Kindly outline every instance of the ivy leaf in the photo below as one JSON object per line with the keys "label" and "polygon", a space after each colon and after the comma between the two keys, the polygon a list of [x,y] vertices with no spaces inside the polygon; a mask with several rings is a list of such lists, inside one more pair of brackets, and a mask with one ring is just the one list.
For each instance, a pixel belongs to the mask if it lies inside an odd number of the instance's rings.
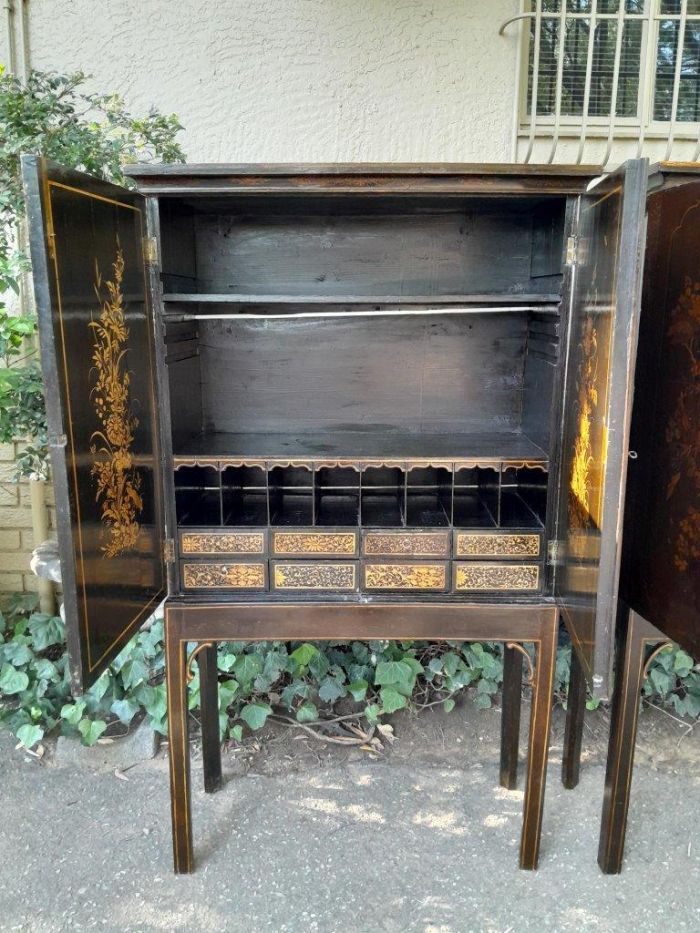
{"label": "ivy leaf", "polygon": [[135,657],[131,660],[126,662],[121,669],[121,676],[125,689],[129,690],[148,680],[149,674],[149,668],[141,658]]}
{"label": "ivy leaf", "polygon": [[296,712],[296,719],[300,722],[308,722],[318,720],[318,711],[315,705],[311,701],[306,701],[300,705]]}
{"label": "ivy leaf", "polygon": [[20,727],[17,731],[16,735],[18,739],[26,748],[30,749],[42,739],[44,735],[44,731],[40,726],[29,723]]}
{"label": "ivy leaf", "polygon": [[314,657],[320,653],[314,645],[308,643],[304,643],[298,647],[291,653],[291,657],[299,670],[306,668]]}
{"label": "ivy leaf", "polygon": [[680,649],[676,653],[674,660],[673,667],[674,672],[680,677],[687,677],[693,669],[693,660],[687,653]]}
{"label": "ivy leaf", "polygon": [[475,706],[479,709],[489,709],[491,706],[491,699],[489,695],[485,693],[481,693],[477,692],[474,697],[474,702]]}
{"label": "ivy leaf", "polygon": [[219,683],[219,706],[220,710],[226,710],[231,704],[239,689],[239,683],[234,679],[230,679]]}
{"label": "ivy leaf", "polygon": [[0,694],[11,695],[17,694],[27,689],[29,683],[29,679],[26,673],[18,670],[11,664],[5,663],[0,672]]}
{"label": "ivy leaf", "polygon": [[339,682],[337,678],[328,676],[322,681],[319,688],[319,697],[326,702],[332,703],[341,697],[346,695],[347,691],[344,685]]}
{"label": "ivy leaf", "polygon": [[83,740],[83,744],[90,746],[94,746],[107,727],[107,723],[102,720],[96,720],[82,719],[78,724],[78,728]]}
{"label": "ivy leaf", "polygon": [[446,713],[450,713],[455,707],[455,701],[451,698],[446,698],[443,703],[443,709]]}
{"label": "ivy leaf", "polygon": [[394,685],[409,682],[413,677],[413,670],[408,664],[403,661],[390,661],[386,662],[381,662],[377,664],[375,675],[375,685]]}
{"label": "ivy leaf", "polygon": [[363,700],[366,695],[368,687],[367,681],[363,679],[359,679],[349,684],[347,688],[353,699],[358,702]]}
{"label": "ivy leaf", "polygon": [[45,680],[51,682],[57,682],[61,678],[56,664],[47,658],[36,658],[33,663],[32,668],[38,679]]}
{"label": "ivy leaf", "polygon": [[364,714],[370,724],[376,724],[383,711],[377,703],[367,705],[364,711]]}
{"label": "ivy leaf", "polygon": [[241,743],[243,736],[243,728],[239,723],[231,727],[231,734],[235,741]]}
{"label": "ivy leaf", "polygon": [[273,711],[270,705],[261,701],[257,701],[246,705],[241,709],[240,716],[252,730],[258,730],[263,727],[268,717]]}
{"label": "ivy leaf", "polygon": [[246,691],[254,680],[262,670],[263,663],[260,657],[254,654],[245,654],[238,657],[233,668],[236,678],[243,689]]}
{"label": "ivy leaf", "polygon": [[380,689],[380,698],[383,711],[388,714],[396,711],[407,706],[407,698],[400,693],[392,686],[387,686]]}
{"label": "ivy leaf", "polygon": [[59,716],[71,725],[77,726],[81,719],[86,705],[84,700],[79,700],[75,703],[65,704],[62,708]]}
{"label": "ivy leaf", "polygon": [[65,638],[65,632],[64,625],[60,617],[50,615],[42,613],[33,613],[28,622],[28,627],[32,637],[35,651],[43,651],[47,648],[53,645],[62,643]]}
{"label": "ivy leaf", "polygon": [[111,705],[110,710],[122,723],[129,724],[140,708],[136,702],[129,698],[114,701]]}

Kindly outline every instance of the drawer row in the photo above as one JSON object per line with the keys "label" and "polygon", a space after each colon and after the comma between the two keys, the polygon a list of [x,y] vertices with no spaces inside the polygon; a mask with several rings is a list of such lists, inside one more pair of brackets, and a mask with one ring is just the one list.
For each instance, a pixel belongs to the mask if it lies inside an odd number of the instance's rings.
{"label": "drawer row", "polygon": [[388,593],[394,592],[433,593],[501,593],[505,592],[538,593],[542,588],[543,569],[540,563],[521,562],[438,561],[316,560],[247,560],[225,561],[181,560],[181,578],[185,591],[227,590],[248,593],[260,592],[295,593],[343,592]]}
{"label": "drawer row", "polygon": [[542,557],[543,549],[542,535],[538,532],[513,530],[427,530],[415,531],[356,529],[313,530],[300,528],[292,530],[248,529],[213,530],[209,529],[181,530],[179,541],[181,558],[223,555],[299,558],[303,557],[349,559],[360,557],[379,558],[423,558],[446,559],[453,557],[467,559],[537,560]]}

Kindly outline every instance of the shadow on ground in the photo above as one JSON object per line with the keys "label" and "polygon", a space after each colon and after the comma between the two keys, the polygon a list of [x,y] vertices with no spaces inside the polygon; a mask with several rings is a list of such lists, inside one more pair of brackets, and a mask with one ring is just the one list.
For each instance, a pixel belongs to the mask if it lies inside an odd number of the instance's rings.
{"label": "shadow on ground", "polygon": [[581,785],[566,793],[558,782],[564,718],[555,715],[540,871],[526,874],[517,869],[523,786],[508,792],[498,786],[499,709],[479,712],[468,702],[448,716],[440,710],[394,717],[397,741],[380,759],[360,751],[333,748],[278,726],[245,749],[225,755],[225,789],[210,798],[203,795],[196,744],[193,765],[193,816],[197,873],[184,878],[171,875],[167,762],[164,755],[130,769],[125,780],[106,770],[80,770],[32,760],[15,749],[8,733],[0,733],[0,783],[3,795],[3,824],[0,839],[0,928],[4,931],[112,930],[117,931],[318,931],[456,933],[517,933],[521,931],[621,931],[696,930],[700,928],[700,736],[656,710],[642,714],[625,867],[622,876],[602,877],[595,861],[602,794],[607,717],[601,712],[587,715]]}

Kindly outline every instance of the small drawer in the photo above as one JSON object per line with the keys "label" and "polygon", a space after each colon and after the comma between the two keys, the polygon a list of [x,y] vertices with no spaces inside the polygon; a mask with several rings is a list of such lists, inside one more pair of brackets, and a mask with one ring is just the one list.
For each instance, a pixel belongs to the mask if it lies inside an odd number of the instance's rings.
{"label": "small drawer", "polygon": [[181,562],[182,580],[185,589],[229,589],[253,591],[265,591],[267,587],[267,561],[257,561],[217,562],[194,561],[192,562]]}
{"label": "small drawer", "polygon": [[422,531],[418,532],[390,531],[365,531],[363,535],[363,555],[374,557],[415,557],[446,558],[450,556],[450,542],[449,531]]}
{"label": "small drawer", "polygon": [[180,552],[182,556],[199,555],[230,554],[245,555],[264,555],[266,551],[266,537],[267,533],[264,529],[252,531],[248,529],[217,530],[205,529],[205,530],[180,531]]}
{"label": "small drawer", "polygon": [[409,562],[369,562],[363,563],[363,589],[367,591],[403,591],[426,592],[445,592],[448,583],[447,563],[415,561]]}
{"label": "small drawer", "polygon": [[505,559],[537,558],[541,556],[542,542],[541,535],[537,533],[523,532],[460,531],[456,530],[454,534],[454,556],[461,558],[488,558],[493,557]]}
{"label": "small drawer", "polygon": [[455,592],[500,592],[504,591],[535,592],[541,588],[541,567],[537,564],[480,563],[479,562],[453,562],[453,588]]}
{"label": "small drawer", "polygon": [[358,531],[350,530],[318,531],[313,530],[297,530],[293,531],[271,531],[271,555],[285,557],[310,557],[352,558],[358,555]]}
{"label": "small drawer", "polygon": [[321,592],[356,591],[358,586],[357,563],[353,561],[332,562],[328,561],[285,561],[271,561],[271,589],[280,592],[297,592],[310,591]]}

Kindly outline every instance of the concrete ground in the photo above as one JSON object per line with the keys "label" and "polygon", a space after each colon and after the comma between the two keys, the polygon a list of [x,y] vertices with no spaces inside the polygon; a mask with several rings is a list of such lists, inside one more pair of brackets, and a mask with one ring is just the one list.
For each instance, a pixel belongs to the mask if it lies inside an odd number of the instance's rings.
{"label": "concrete ground", "polygon": [[642,714],[624,871],[621,876],[603,877],[596,864],[607,718],[602,712],[587,715],[582,782],[575,791],[565,792],[558,781],[563,725],[561,710],[555,716],[540,868],[535,874],[517,869],[522,793],[498,787],[498,709],[478,713],[469,702],[448,715],[439,710],[395,717],[396,743],[375,761],[362,751],[331,748],[290,728],[275,727],[225,758],[226,785],[218,795],[204,797],[195,746],[193,815],[197,872],[176,878],[171,872],[167,761],[163,754],[130,768],[123,779],[95,752],[94,768],[73,762],[58,766],[50,753],[39,762],[16,750],[7,732],[0,733],[0,929],[4,931],[257,931],[386,933],[517,933],[521,931],[698,931],[700,927],[700,728],[690,731],[656,710]]}

